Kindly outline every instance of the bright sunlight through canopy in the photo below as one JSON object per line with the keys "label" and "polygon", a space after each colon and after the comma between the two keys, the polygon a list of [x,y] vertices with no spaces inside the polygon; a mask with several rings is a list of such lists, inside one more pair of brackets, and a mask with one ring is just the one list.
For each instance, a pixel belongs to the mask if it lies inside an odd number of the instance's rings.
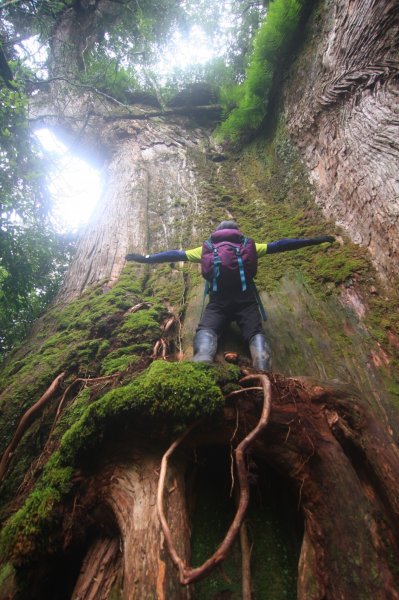
{"label": "bright sunlight through canopy", "polygon": [[[82,160],[74,156],[68,148],[48,129],[40,129],[36,134],[43,148],[51,156],[50,179],[49,190],[53,200],[53,217],[59,230],[63,232],[75,231],[89,220],[101,193],[102,186],[99,172]],[[152,67],[159,82],[165,81],[175,72],[188,70],[192,67],[203,65],[224,54],[231,38],[233,22],[232,0],[224,0],[218,10],[218,19],[219,35],[213,36],[197,23],[183,33],[179,30],[175,30]],[[47,77],[46,63],[47,55],[47,48],[39,42],[36,35],[18,44],[17,49],[20,57],[31,67],[35,68],[38,75]]]}
{"label": "bright sunlight through canopy", "polygon": [[74,231],[88,221],[100,196],[102,188],[100,173],[86,162],[72,154],[64,144],[48,129],[41,129],[36,131],[36,135],[45,150],[50,154],[51,162],[49,177],[49,190],[53,200],[53,206],[52,215],[56,223],[57,228],[61,231]]}

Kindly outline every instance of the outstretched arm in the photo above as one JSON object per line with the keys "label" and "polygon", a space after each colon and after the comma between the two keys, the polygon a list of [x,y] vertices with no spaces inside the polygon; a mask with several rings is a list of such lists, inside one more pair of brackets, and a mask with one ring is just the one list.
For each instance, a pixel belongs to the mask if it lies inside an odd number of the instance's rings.
{"label": "outstretched arm", "polygon": [[[261,252],[261,255],[265,253],[270,254],[287,251],[294,250],[304,247],[308,246],[317,245],[325,242],[332,243],[336,240],[333,236],[321,236],[323,237],[311,238],[305,238],[301,239],[295,238],[284,238],[277,241],[265,244],[266,248],[266,252]],[[262,244],[258,246],[264,246]]]}
{"label": "outstretched arm", "polygon": [[171,262],[187,261],[188,259],[185,251],[179,250],[170,250],[150,255],[144,255],[133,253],[126,255],[126,260],[131,261],[142,263],[150,263],[148,264]]}

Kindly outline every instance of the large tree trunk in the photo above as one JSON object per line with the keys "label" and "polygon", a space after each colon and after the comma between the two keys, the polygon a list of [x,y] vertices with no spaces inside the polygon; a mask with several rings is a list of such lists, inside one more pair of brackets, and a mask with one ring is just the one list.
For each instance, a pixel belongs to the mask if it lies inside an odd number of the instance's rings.
{"label": "large tree trunk", "polygon": [[[115,582],[122,586],[123,598],[167,598],[186,599],[191,597],[189,588],[180,586],[177,575],[165,550],[155,502],[159,469],[162,453],[160,448],[154,448],[156,441],[149,445],[144,438],[141,443],[136,434],[134,448],[129,452],[122,447],[123,457],[101,470],[100,474],[86,482],[88,496],[92,495],[92,490],[97,490],[93,508],[93,498],[79,498],[79,503],[83,504],[87,510],[94,509],[99,519],[95,524],[96,531],[109,524],[110,512],[118,531],[118,536],[95,539],[88,550],[71,598],[83,600],[107,598]],[[169,489],[168,516],[176,533],[176,542],[182,557],[189,557],[189,539],[184,490],[184,464],[176,465],[168,485]]]}
{"label": "large tree trunk", "polygon": [[[268,519],[257,521],[256,513],[270,502],[269,491],[286,498],[279,517],[293,525],[294,520],[288,511],[300,510],[304,531],[299,558],[297,594],[301,600],[343,599],[365,596],[383,600],[399,598],[395,569],[399,556],[398,538],[399,494],[399,452],[386,432],[352,392],[341,387],[273,376],[272,413],[266,429],[250,447],[253,498],[249,515],[253,598],[260,598],[269,585],[267,569],[257,572],[256,565],[272,560],[282,540],[269,544],[264,556],[263,536],[270,536]],[[109,441],[96,459],[91,455],[80,473],[81,483],[73,501],[67,503],[63,519],[64,551],[56,557],[59,565],[72,553],[81,556],[81,568],[71,596],[57,592],[60,581],[67,581],[67,565],[58,571],[57,587],[48,586],[54,562],[40,568],[40,577],[31,577],[30,598],[70,597],[76,600],[119,598],[193,598],[192,586],[182,586],[168,554],[156,509],[156,499],[160,461],[166,446],[158,443],[154,436],[144,436],[130,427],[117,441]],[[190,562],[191,532],[201,507],[196,505],[188,492],[193,483],[193,468],[199,462],[209,475],[200,479],[203,485],[213,472],[220,480],[229,478],[230,460],[220,460],[220,452],[234,441],[235,446],[255,427],[261,411],[262,399],[258,392],[247,392],[224,412],[224,419],[200,425],[188,436],[168,472],[165,497],[166,515],[177,553],[186,563]],[[230,513],[228,494],[217,499],[221,489],[217,485],[208,491],[206,521],[213,522],[209,508]],[[280,473],[282,484],[268,489],[265,485],[270,467]],[[297,545],[300,540],[302,526],[296,524]],[[284,586],[277,597],[283,598],[290,589]],[[213,580],[213,586],[220,585],[221,576]],[[218,597],[208,589],[206,598]],[[236,582],[242,583],[240,573],[235,573]],[[208,544],[206,550],[210,555],[215,550]],[[287,503],[287,496],[292,496],[292,503]],[[287,580],[292,575],[285,569]]]}
{"label": "large tree trunk", "polygon": [[397,103],[398,99],[398,76],[397,43],[399,28],[399,9],[396,1],[361,0],[350,2],[346,0],[328,0],[322,4],[321,11],[311,22],[308,42],[313,48],[302,54],[295,67],[296,72],[287,89],[287,114],[288,124],[305,158],[316,193],[315,199],[327,216],[342,226],[354,241],[368,249],[377,268],[388,286],[392,277],[396,278],[399,259],[398,238],[398,194],[399,186],[397,166],[399,156]]}
{"label": "large tree trunk", "polygon": [[125,255],[129,252],[145,253],[159,249],[181,247],[191,239],[196,228],[195,224],[201,209],[201,200],[194,172],[195,165],[192,156],[203,152],[208,142],[206,130],[190,132],[179,123],[171,124],[147,119],[132,125],[128,121],[106,126],[108,147],[113,142],[111,158],[104,169],[106,176],[104,192],[94,218],[82,234],[75,260],[67,276],[58,300],[69,300],[80,295],[87,287],[102,281],[110,285],[117,280],[125,264]]}
{"label": "large tree trunk", "polygon": [[[251,493],[246,526],[250,541],[233,542],[223,568],[191,586],[182,585],[167,549],[155,502],[162,454],[196,412],[189,412],[199,393],[206,397],[200,413],[206,413],[216,389],[191,382],[192,371],[175,376],[176,359],[189,356],[189,346],[201,309],[202,291],[196,267],[174,265],[148,270],[125,265],[125,253],[196,247],[222,218],[236,218],[264,243],[286,220],[295,224],[303,213],[303,227],[325,228],[313,207],[310,193],[301,181],[305,176],[286,131],[236,154],[226,155],[209,139],[215,113],[201,108],[201,126],[188,106],[186,115],[161,115],[151,107],[123,107],[91,92],[78,96],[65,80],[72,75],[65,57],[65,43],[80,32],[86,41],[92,37],[95,20],[89,24],[90,6],[116,8],[112,2],[88,3],[78,29],[73,29],[73,10],[69,8],[54,37],[52,75],[58,78],[47,96],[36,99],[31,113],[80,140],[83,150],[101,161],[105,181],[104,192],[94,218],[83,233],[57,303],[37,325],[27,343],[5,365],[1,381],[1,444],[5,451],[1,499],[3,525],[0,599],[68,600],[215,599],[244,597],[281,599],[320,600],[358,598],[397,599],[396,565],[399,559],[399,466],[394,368],[399,338],[390,323],[378,337],[372,329],[370,290],[384,302],[386,297],[372,268],[362,256],[363,281],[355,268],[336,284],[297,274],[299,262],[310,263],[313,255],[304,255],[273,281],[270,272],[281,268],[277,260],[259,273],[259,285],[267,301],[269,318],[266,330],[273,344],[277,374],[272,375],[272,409],[267,429],[251,446],[247,456]],[[317,203],[327,198],[324,210],[356,238],[363,226],[368,230],[373,259],[383,277],[392,272],[381,251],[392,219],[393,160],[396,149],[392,134],[393,69],[390,42],[397,23],[395,3],[357,2],[327,2],[314,17],[329,34],[302,51],[287,90],[297,89],[301,65],[324,54],[330,58],[329,69],[312,71],[317,93],[310,103],[307,85],[297,107],[286,101],[288,127],[303,152],[315,186]],[[164,504],[175,547],[183,562],[199,564],[214,552],[235,515],[233,449],[258,422],[262,400],[259,389],[230,395],[240,375],[221,373],[216,381],[226,398],[224,409],[197,425],[177,451],[167,476]],[[344,160],[341,150],[358,137],[356,126],[370,129],[375,119],[390,124],[380,145],[376,145],[377,131]],[[361,119],[347,79],[354,68],[363,75],[354,82],[361,106],[375,106],[374,116]],[[171,372],[151,380],[150,362],[161,355],[171,360]],[[324,256],[341,267],[349,258],[349,241]],[[371,148],[382,180],[377,183],[367,171]],[[375,80],[362,78],[370,63],[385,65]],[[33,424],[20,417],[39,399]],[[369,215],[378,208],[384,227],[372,227]],[[369,209],[356,213],[363,190],[370,199]],[[364,53],[359,41],[366,30],[367,60],[359,66]],[[391,226],[392,256],[397,250],[398,234]],[[317,378],[325,383],[292,377],[299,374]],[[350,98],[340,94],[342,76]],[[235,332],[225,343],[231,350]],[[198,368],[198,377],[212,371]],[[280,224],[272,221],[280,209]],[[247,567],[241,577],[241,557]],[[343,220],[343,212],[356,218]],[[242,356],[248,350],[238,343]],[[337,380],[349,381],[345,388]]]}

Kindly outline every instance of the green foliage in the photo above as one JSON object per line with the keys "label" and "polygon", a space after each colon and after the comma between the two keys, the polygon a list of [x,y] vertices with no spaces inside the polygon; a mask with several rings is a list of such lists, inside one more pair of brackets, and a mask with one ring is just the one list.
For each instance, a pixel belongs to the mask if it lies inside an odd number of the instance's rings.
{"label": "green foliage", "polygon": [[269,4],[266,17],[256,36],[253,49],[246,72],[246,79],[240,86],[221,90],[221,99],[228,111],[232,103],[238,103],[219,128],[218,134],[232,140],[236,140],[241,136],[257,129],[262,124],[267,112],[275,74],[282,68],[291,48],[300,23],[301,11],[304,0],[275,0]]}
{"label": "green foliage", "polygon": [[56,235],[48,217],[49,201],[45,185],[44,166],[27,124],[27,98],[20,83],[12,79],[8,86],[0,87],[0,186],[1,190],[0,215],[0,361],[13,346],[25,336],[28,327],[54,296],[58,288],[66,266],[69,242]]}
{"label": "green foliage", "polygon": [[143,3],[133,2],[120,5],[117,15],[104,14],[103,22],[97,24],[97,42],[82,53],[83,63],[75,74],[81,82],[92,86],[124,103],[129,103],[137,92],[153,93],[157,94],[156,74],[151,70],[152,65],[159,59],[160,49],[166,42],[170,33],[175,27],[184,14],[174,0],[155,0]]}
{"label": "green foliage", "polygon": [[[74,75],[81,83],[91,86],[123,103],[135,102],[145,94],[152,94],[163,107],[177,93],[191,84],[206,82],[217,90],[222,84],[226,87],[243,79],[246,56],[265,10],[263,2],[235,0],[227,3],[187,2],[183,6],[170,0],[159,0],[142,4],[129,3],[119,8],[117,17],[104,14],[104,18],[97,25],[96,44],[84,48],[80,54],[81,64],[74,69]],[[205,64],[195,64],[166,73],[159,72],[159,63],[165,48],[177,34],[182,40],[193,28],[199,28],[207,38],[209,45],[220,48],[221,56]],[[230,16],[229,25],[226,24],[226,10]]]}
{"label": "green foliage", "polygon": [[[230,83],[242,81],[245,73],[247,56],[252,48],[253,39],[265,14],[266,1],[246,0],[223,0],[219,2],[209,2],[209,0],[198,0],[194,2],[186,2],[184,7],[187,14],[187,31],[193,25],[201,28],[208,37],[210,46],[219,50],[218,58],[210,63],[209,67],[205,64],[205,81],[212,83],[214,69],[218,70],[221,76],[221,80],[215,80],[219,87],[227,78]],[[208,80],[208,75],[212,76]]]}
{"label": "green foliage", "polygon": [[22,37],[26,39],[29,35],[41,34],[46,40],[50,34],[55,21],[60,18],[61,14],[75,4],[75,0],[31,0],[28,2],[19,2],[11,3],[6,8],[2,10],[2,16],[6,18],[8,26],[12,26],[16,29],[10,33],[18,40],[18,34],[22,34]]}
{"label": "green foliage", "polygon": [[92,86],[104,93],[115,98],[124,103],[128,103],[133,93],[142,88],[137,75],[133,67],[124,67],[121,63],[121,59],[110,57],[107,53],[107,49],[97,45],[91,50],[86,59],[84,71],[77,74],[79,81],[86,85]]}

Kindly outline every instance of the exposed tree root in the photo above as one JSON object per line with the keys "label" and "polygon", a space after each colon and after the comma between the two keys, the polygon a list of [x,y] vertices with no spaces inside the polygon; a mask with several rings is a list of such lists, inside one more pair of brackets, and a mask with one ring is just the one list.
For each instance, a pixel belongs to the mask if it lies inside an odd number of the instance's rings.
{"label": "exposed tree root", "polygon": [[[24,479],[18,489],[18,494],[24,493],[30,486],[32,479],[38,468],[40,468],[47,460],[50,455],[54,450],[54,444],[51,443],[52,434],[59,419],[67,397],[72,388],[78,383],[86,385],[89,385],[101,382],[107,382],[120,376],[120,372],[112,375],[95,378],[77,378],[66,388],[58,404],[57,410],[46,442],[42,451],[36,460],[32,464]],[[18,438],[17,442],[12,451],[14,451],[22,435],[22,433]],[[30,421],[26,424],[25,431],[30,423]],[[18,430],[14,433],[13,441]]]}
{"label": "exposed tree root", "polygon": [[254,386],[253,387],[249,387],[240,389],[239,390],[235,390],[226,395],[226,399],[228,399],[241,394],[252,391],[262,391],[263,388],[262,387]]}
{"label": "exposed tree root", "polygon": [[242,600],[251,600],[252,596],[251,569],[250,562],[251,553],[251,549],[248,536],[248,530],[246,521],[244,520],[240,529],[240,540],[241,554],[242,576]]}
{"label": "exposed tree root", "polygon": [[214,554],[198,568],[192,568],[186,565],[178,555],[174,546],[171,533],[164,514],[163,505],[163,496],[167,469],[170,456],[191,431],[196,424],[191,425],[169,448],[163,456],[157,494],[157,508],[168,551],[173,562],[179,571],[180,583],[184,586],[199,580],[204,577],[224,560],[238,533],[244,520],[249,501],[249,487],[245,462],[245,452],[251,444],[261,433],[267,425],[269,418],[271,406],[271,384],[267,376],[262,374],[255,374],[244,377],[241,382],[256,380],[261,382],[264,397],[261,416],[256,426],[240,443],[234,452],[239,486],[239,494],[237,511],[233,521],[224,539]]}
{"label": "exposed tree root", "polygon": [[[251,567],[250,563],[251,555],[251,548],[249,540],[247,522],[248,521],[244,520],[240,529],[240,538],[241,560],[242,597],[242,600],[251,600],[252,596],[252,590]],[[239,491],[235,487],[235,502],[237,507],[239,500]]]}
{"label": "exposed tree root", "polygon": [[173,326],[179,320],[173,315],[169,315],[168,317],[161,326],[162,335],[158,341],[155,344],[152,351],[151,358],[155,360],[160,355],[164,361],[167,359],[167,355],[169,343],[170,342],[169,335]]}
{"label": "exposed tree root", "polygon": [[[158,444],[159,438],[136,422],[134,432],[128,427],[121,439],[108,439],[107,459],[94,457],[74,473],[74,493],[57,509],[61,519],[57,525],[66,550],[72,553],[95,532],[104,532],[105,536],[121,540],[120,553],[114,545],[115,553],[100,555],[100,550],[89,550],[75,591],[82,600],[102,599],[105,585],[122,586],[124,598],[146,598],[153,597],[189,600],[193,592],[187,585],[208,575],[215,567],[220,568],[234,540],[240,536],[242,564],[242,598],[251,599],[251,575],[258,575],[254,561],[250,566],[251,546],[245,533],[245,517],[251,480],[250,461],[276,469],[287,482],[287,494],[295,493],[299,515],[290,513],[291,523],[298,525],[298,536],[302,536],[302,521],[304,529],[297,584],[298,600],[333,600],[354,597],[368,597],[378,600],[399,600],[396,582],[396,569],[399,553],[399,452],[392,438],[354,390],[345,386],[284,377],[275,373],[268,376],[253,374],[241,380],[247,387],[230,396],[235,402],[224,407],[224,418],[207,425],[195,423],[171,445],[162,458],[163,451]],[[187,498],[188,449],[216,444],[224,449],[233,442],[238,447],[231,454],[237,493],[237,510],[233,523],[216,553],[198,568],[190,568],[190,514],[195,515],[195,506]],[[273,393],[273,407],[268,421],[270,406],[269,388]],[[263,408],[258,387],[257,382],[262,383]],[[66,401],[70,402],[75,393],[72,389]],[[185,451],[171,455],[183,445]],[[104,578],[101,568],[110,568]],[[189,476],[196,477],[194,469],[189,471]],[[160,478],[156,470],[161,462]],[[254,552],[259,552],[255,539]]]}
{"label": "exposed tree root", "polygon": [[128,314],[131,314],[136,312],[144,308],[150,308],[152,305],[152,303],[148,302],[142,302],[135,305],[129,309],[127,311]]}
{"label": "exposed tree root", "polygon": [[73,381],[65,390],[61,399],[59,403],[55,417],[48,437],[50,438],[54,430],[55,426],[58,421],[60,416],[66,399],[70,391],[77,383],[81,383],[87,385],[91,385],[100,382],[104,382],[109,381],[116,378],[122,374],[119,372],[111,375],[94,378],[78,378]]}
{"label": "exposed tree root", "polygon": [[65,372],[61,372],[54,380],[49,387],[35,404],[28,409],[21,418],[11,441],[4,452],[0,462],[0,482],[2,481],[6,473],[13,453],[18,445],[20,440],[30,424],[35,414],[44,407],[47,402],[53,397],[65,375]]}

